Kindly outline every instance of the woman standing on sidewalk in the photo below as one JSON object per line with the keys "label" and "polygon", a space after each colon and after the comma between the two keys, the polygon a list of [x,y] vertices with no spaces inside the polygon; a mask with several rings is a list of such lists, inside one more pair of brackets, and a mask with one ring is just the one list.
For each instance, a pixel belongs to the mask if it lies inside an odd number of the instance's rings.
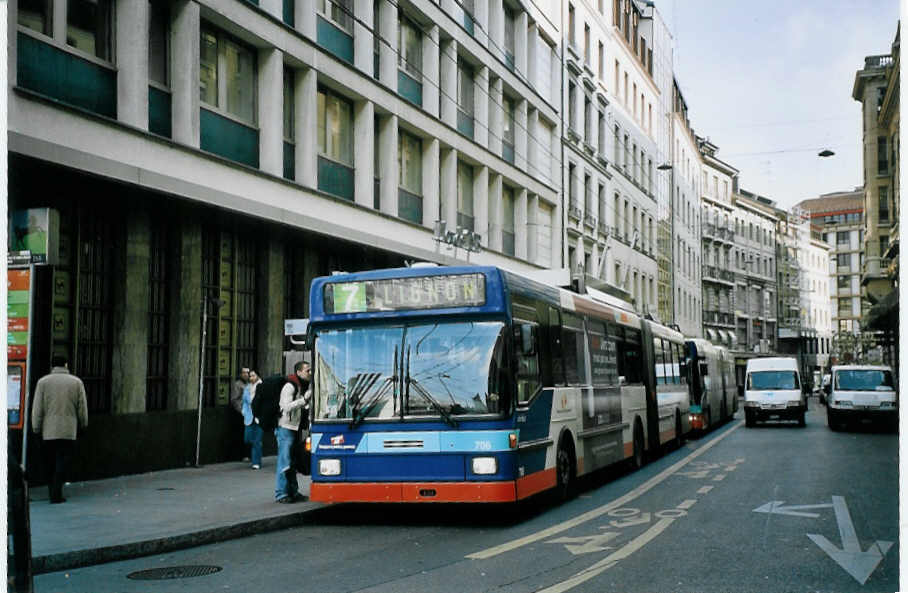
{"label": "woman standing on sidewalk", "polygon": [[262,460],[262,443],[263,431],[253,413],[251,407],[257,385],[261,383],[261,379],[254,370],[249,370],[249,381],[244,388],[242,398],[242,412],[245,426],[244,431],[244,442],[251,447],[251,468],[256,470],[260,469]]}

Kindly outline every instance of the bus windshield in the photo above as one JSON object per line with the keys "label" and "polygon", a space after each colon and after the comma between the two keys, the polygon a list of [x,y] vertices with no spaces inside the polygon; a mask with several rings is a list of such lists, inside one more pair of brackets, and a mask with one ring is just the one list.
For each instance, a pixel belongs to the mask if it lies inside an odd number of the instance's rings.
{"label": "bus windshield", "polygon": [[793,371],[757,371],[749,374],[747,380],[747,390],[795,390],[800,389],[797,373]]}
{"label": "bus windshield", "polygon": [[835,373],[835,387],[838,390],[849,391],[893,391],[894,387],[892,375],[890,371],[886,370],[880,370],[863,369],[859,370],[840,370]]}
{"label": "bus windshield", "polygon": [[498,414],[509,410],[508,390],[501,371],[506,364],[504,352],[504,323],[484,321],[362,327],[325,330],[317,333],[314,354],[316,379],[314,396],[316,421],[341,419],[357,422],[370,418],[391,420],[408,416],[441,416],[447,419],[456,415]]}

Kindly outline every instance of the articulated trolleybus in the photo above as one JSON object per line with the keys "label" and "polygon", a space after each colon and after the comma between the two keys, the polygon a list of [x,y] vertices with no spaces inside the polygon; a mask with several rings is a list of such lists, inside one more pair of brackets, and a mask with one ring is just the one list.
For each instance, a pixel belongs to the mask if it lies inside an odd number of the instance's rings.
{"label": "articulated trolleybus", "polygon": [[512,502],[552,489],[567,497],[577,476],[626,459],[639,468],[648,453],[667,443],[678,445],[690,429],[683,335],[606,302],[603,294],[596,298],[545,285],[494,267],[466,266],[461,267],[417,267],[335,275],[314,279],[311,290],[309,334],[314,371],[311,433],[308,442],[312,460],[311,500],[326,502]]}

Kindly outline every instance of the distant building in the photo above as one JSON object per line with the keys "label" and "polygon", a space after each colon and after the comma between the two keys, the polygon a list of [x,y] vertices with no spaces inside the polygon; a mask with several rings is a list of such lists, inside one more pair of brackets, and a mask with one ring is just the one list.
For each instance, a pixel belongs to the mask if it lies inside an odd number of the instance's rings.
{"label": "distant building", "polygon": [[834,340],[833,354],[842,362],[854,360],[860,356],[860,339],[854,339],[861,334],[861,318],[869,304],[861,298],[861,265],[863,261],[863,243],[864,227],[862,187],[853,191],[825,194],[817,198],[802,201],[797,205],[808,213],[811,223],[820,227],[824,241],[830,246],[829,276],[829,290]]}
{"label": "distant building", "polygon": [[735,245],[732,250],[735,267],[735,295],[734,300],[737,349],[747,353],[767,354],[775,351],[778,325],[777,305],[778,287],[776,277],[776,231],[778,213],[773,201],[744,190],[738,190],[731,196],[734,209]]}
{"label": "distant building", "polygon": [[717,158],[718,148],[707,139],[697,137],[702,161],[700,189],[700,219],[702,254],[702,285],[704,337],[715,344],[731,348],[737,348],[736,324],[734,303],[735,285],[735,209],[732,202],[732,190],[739,170]]}

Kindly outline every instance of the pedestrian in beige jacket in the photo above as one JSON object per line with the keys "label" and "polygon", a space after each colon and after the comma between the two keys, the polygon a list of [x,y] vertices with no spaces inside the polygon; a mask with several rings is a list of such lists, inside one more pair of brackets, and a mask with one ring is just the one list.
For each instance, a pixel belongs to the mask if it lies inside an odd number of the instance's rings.
{"label": "pedestrian in beige jacket", "polygon": [[60,355],[54,355],[51,373],[41,378],[37,383],[32,409],[32,423],[33,431],[41,435],[44,443],[43,448],[48,477],[50,501],[52,504],[65,502],[63,495],[63,487],[66,470],[74,449],[78,427],[87,428],[88,420],[86,392],[82,381],[77,377],[69,373],[67,357]]}

